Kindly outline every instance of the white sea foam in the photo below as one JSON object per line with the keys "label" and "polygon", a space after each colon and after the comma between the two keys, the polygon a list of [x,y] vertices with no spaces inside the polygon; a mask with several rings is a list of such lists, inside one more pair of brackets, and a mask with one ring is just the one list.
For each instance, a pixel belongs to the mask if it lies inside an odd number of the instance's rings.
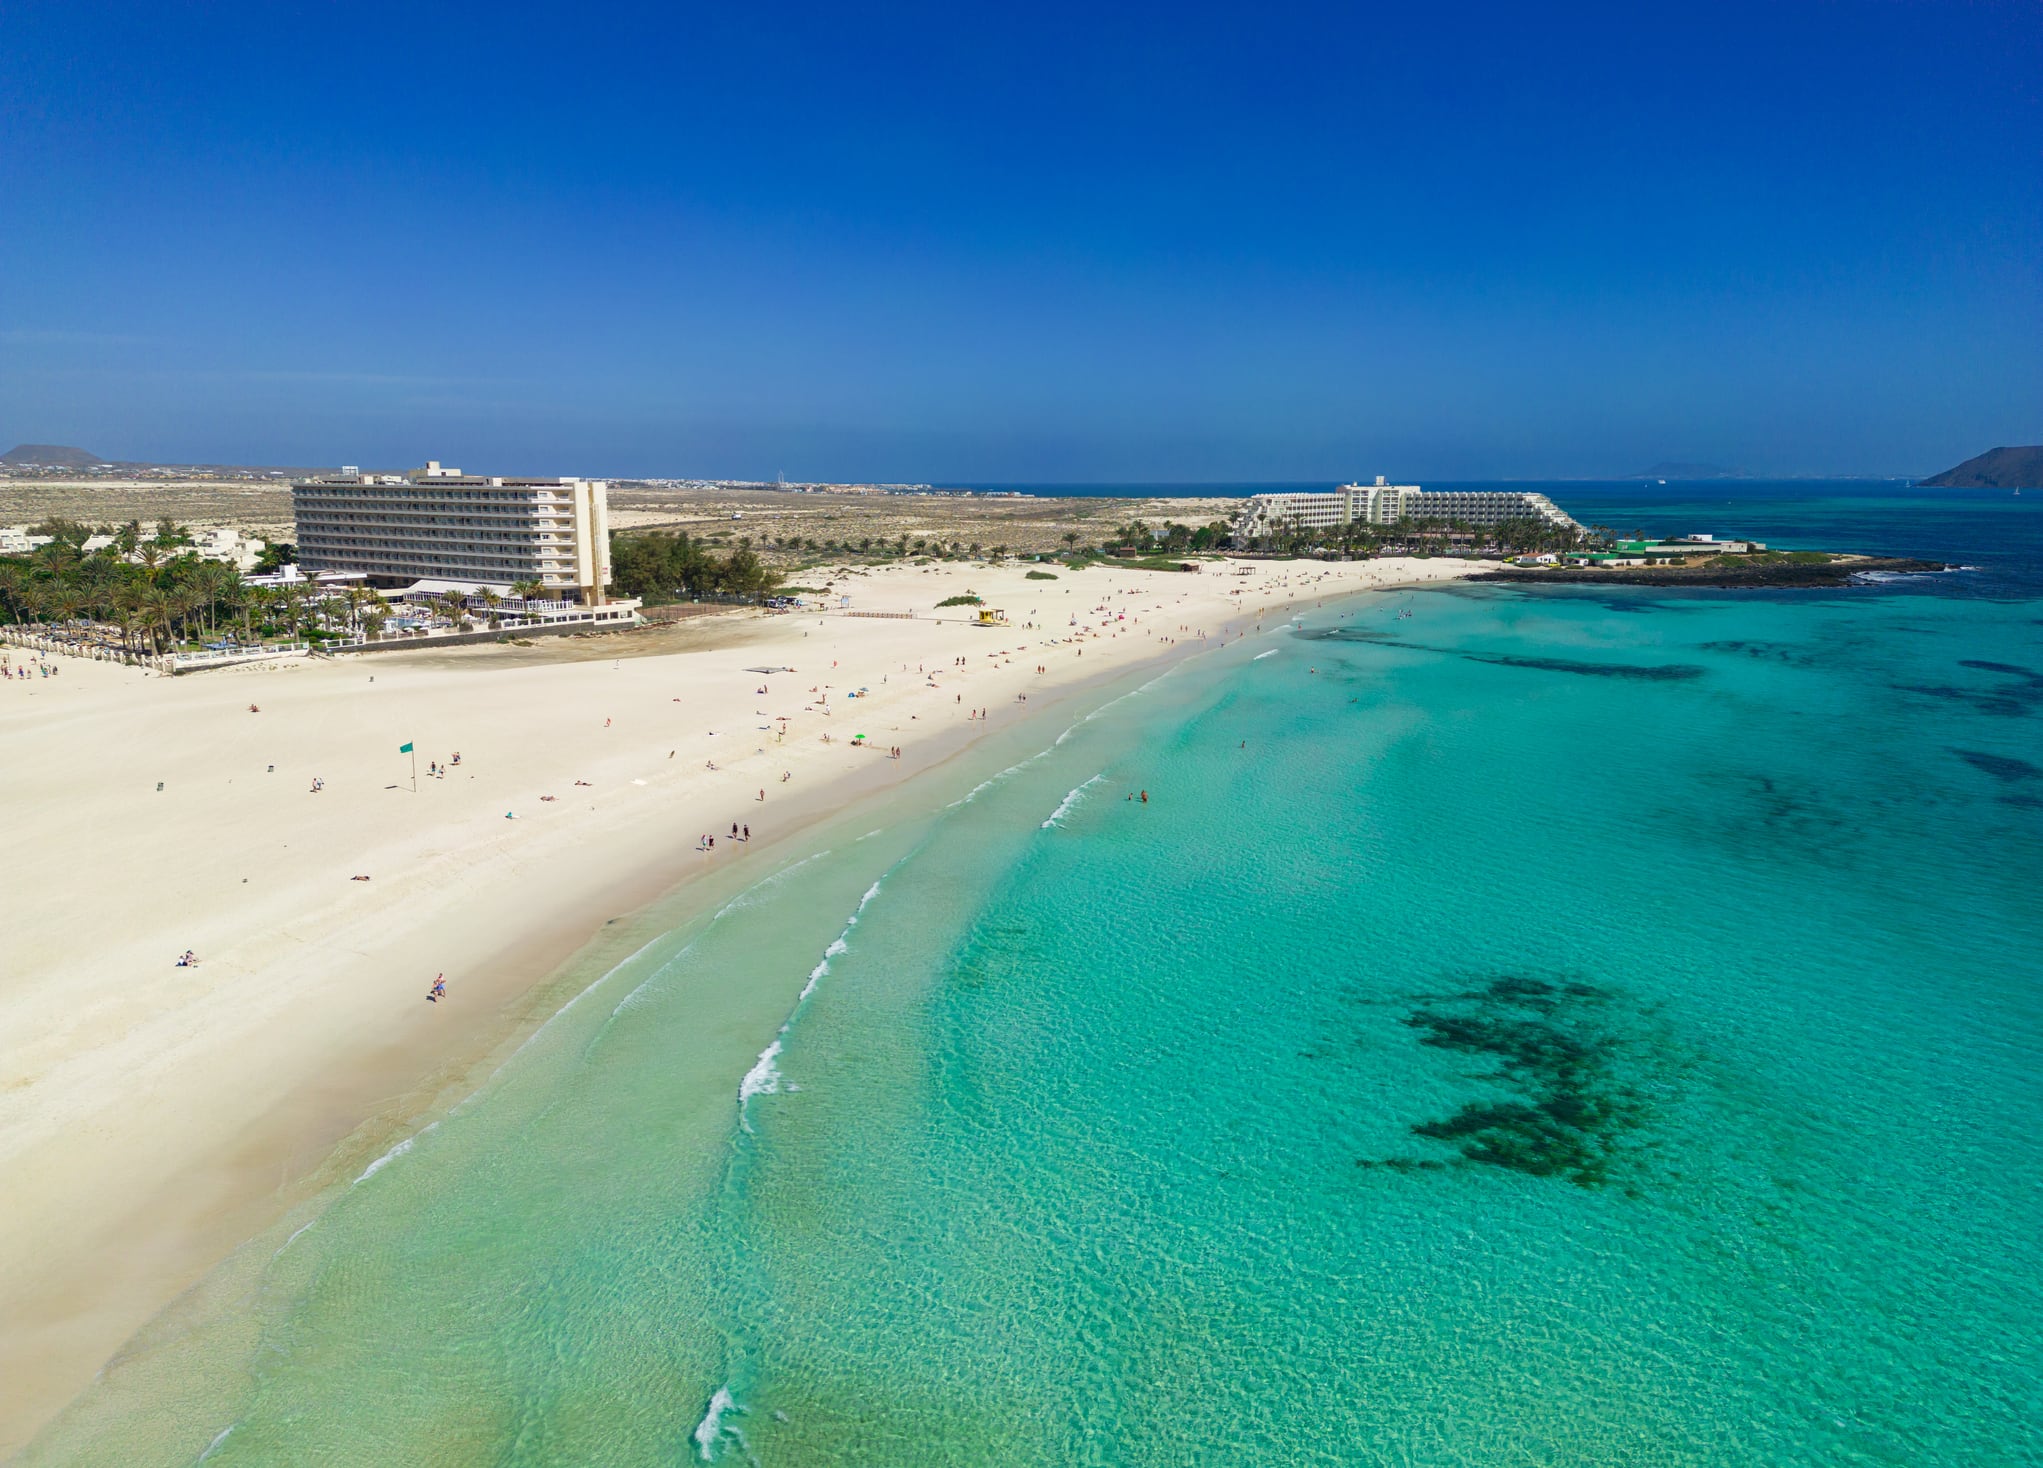
{"label": "white sea foam", "polygon": [[[1051,748],[1063,745],[1077,730],[1122,702],[1147,692],[1177,671],[1177,664],[1166,668],[1155,677],[1136,688],[1111,700],[1081,717],[1069,726],[1054,739]],[[1025,763],[1032,763],[1034,758],[1041,758],[1040,754]]]}
{"label": "white sea foam", "polygon": [[1102,771],[1071,790],[1067,794],[1048,818],[1040,824],[1043,830],[1058,826],[1061,820],[1083,797],[1085,790],[1105,779]]}
{"label": "white sea foam", "polygon": [[292,1232],[273,1254],[273,1259],[280,1256],[283,1252],[291,1247],[299,1237],[315,1226],[316,1218],[305,1223]]}
{"label": "white sea foam", "polygon": [[238,1424],[231,1424],[216,1435],[196,1462],[202,1463],[213,1456],[216,1451],[221,1447],[234,1430]]}
{"label": "white sea foam", "polygon": [[740,1107],[753,1096],[773,1093],[778,1090],[781,1078],[777,1065],[777,1060],[782,1050],[782,1040],[778,1035],[761,1053],[753,1066],[740,1081],[739,1094]]}
{"label": "white sea foam", "polygon": [[715,1446],[724,1434],[722,1422],[725,1413],[735,1409],[735,1402],[727,1387],[719,1387],[710,1400],[704,1415],[692,1433],[700,1461],[712,1461]]}
{"label": "white sea foam", "polygon": [[1250,660],[1257,661],[1278,655],[1279,650],[1274,648],[1255,655],[1256,656]]}
{"label": "white sea foam", "polygon": [[651,974],[619,1001],[611,1013],[613,1019],[638,1003],[648,991],[671,971],[673,964],[690,952],[719,921],[732,912],[752,906],[769,890],[801,868],[830,854],[827,848],[794,862],[745,889],[718,908],[704,925],[703,929],[667,963]]}
{"label": "white sea foam", "polygon": [[963,797],[946,808],[951,808],[972,802],[979,795],[992,788],[1044,757],[1051,749],[1046,748],[982,781]]}
{"label": "white sea foam", "polygon": [[569,1012],[584,998],[607,982],[654,947],[668,935],[663,934],[654,938],[578,992],[550,1016],[501,1064],[494,1070],[484,1084],[454,1108],[455,1113],[462,1110],[491,1085],[535,1042],[557,1021]]}
{"label": "white sea foam", "polygon": [[368,1165],[351,1186],[357,1186],[366,1181],[394,1161],[411,1151],[418,1140],[438,1127],[439,1123],[436,1121],[428,1124],[417,1133],[400,1141]]}
{"label": "white sea foam", "polygon": [[747,1104],[754,1096],[797,1090],[791,1083],[785,1086],[777,1062],[782,1053],[783,1043],[804,1006],[830,969],[832,959],[848,951],[848,939],[867,907],[881,891],[888,873],[883,873],[865,892],[838,936],[826,948],[824,955],[812,969],[789,1015],[779,1028],[773,1040],[741,1080],[738,1094],[740,1129],[751,1132]]}

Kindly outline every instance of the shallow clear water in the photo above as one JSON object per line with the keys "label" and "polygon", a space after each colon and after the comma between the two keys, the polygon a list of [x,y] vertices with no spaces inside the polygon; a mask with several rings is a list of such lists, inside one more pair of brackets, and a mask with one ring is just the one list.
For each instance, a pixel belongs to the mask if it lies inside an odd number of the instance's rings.
{"label": "shallow clear water", "polygon": [[830,837],[822,854],[669,934],[598,981],[472,1100],[358,1182],[272,1259],[248,1260],[189,1336],[160,1331],[44,1440],[42,1459],[245,1462],[756,1463],[2032,1464],[2043,1342],[2043,905],[2034,892],[2043,846],[2043,607],[2014,579],[1785,597],[1454,589],[1357,600],[1183,666],[1052,741],[1053,727],[968,800]]}

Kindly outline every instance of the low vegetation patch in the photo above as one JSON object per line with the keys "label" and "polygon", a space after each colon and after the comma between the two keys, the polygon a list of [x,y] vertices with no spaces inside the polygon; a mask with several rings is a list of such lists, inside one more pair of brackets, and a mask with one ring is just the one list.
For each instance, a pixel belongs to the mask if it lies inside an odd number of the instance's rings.
{"label": "low vegetation patch", "polygon": [[1163,557],[1154,556],[1124,561],[1119,563],[1138,569],[1172,572],[1188,572],[1196,570],[1196,566],[1189,562]]}
{"label": "low vegetation patch", "polygon": [[1025,579],[1038,580],[1054,580],[1059,578],[1053,573],[1037,570],[1030,570],[1025,575]]}
{"label": "low vegetation patch", "polygon": [[1747,564],[1829,564],[1835,557],[1827,553],[1811,551],[1767,551],[1750,553],[1738,558],[1739,562]]}
{"label": "low vegetation patch", "polygon": [[937,603],[938,608],[968,605],[976,606],[982,604],[982,598],[975,594],[968,593],[949,597]]}

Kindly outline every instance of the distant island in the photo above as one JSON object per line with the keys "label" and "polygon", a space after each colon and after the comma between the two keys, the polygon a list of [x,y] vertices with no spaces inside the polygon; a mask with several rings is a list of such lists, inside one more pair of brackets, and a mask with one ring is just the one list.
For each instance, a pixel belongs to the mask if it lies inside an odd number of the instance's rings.
{"label": "distant island", "polygon": [[0,463],[11,465],[28,465],[82,469],[96,467],[106,462],[96,455],[76,447],[44,444],[20,444],[0,457]]}
{"label": "distant island", "polygon": [[1935,476],[1919,481],[1919,487],[1946,488],[2043,488],[2043,445],[2014,447],[1996,447]]}
{"label": "distant island", "polygon": [[1702,480],[1719,479],[1742,479],[1751,477],[1746,471],[1700,462],[1664,461],[1624,477],[1632,479]]}

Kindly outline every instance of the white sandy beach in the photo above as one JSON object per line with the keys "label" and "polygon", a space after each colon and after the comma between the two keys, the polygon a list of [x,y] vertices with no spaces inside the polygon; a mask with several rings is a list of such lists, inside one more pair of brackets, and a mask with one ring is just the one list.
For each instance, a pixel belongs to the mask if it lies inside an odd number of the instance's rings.
{"label": "white sandy beach", "polygon": [[[60,676],[0,683],[0,800],[11,839],[0,943],[0,1456],[20,1446],[151,1316],[312,1186],[339,1141],[372,1116],[413,1111],[441,1078],[530,1019],[518,1001],[604,925],[699,870],[755,859],[815,816],[919,773],[1083,683],[1242,634],[1289,606],[1358,590],[1462,576],[1465,562],[1210,563],[1197,576],[1100,568],[1029,582],[1022,567],[898,566],[838,578],[855,612],[917,612],[918,620],[729,612],[666,630],[532,647],[375,655],[165,678],[105,664],[59,659]],[[936,602],[970,588],[1011,622],[987,629]],[[423,1002],[442,971],[449,1001]],[[732,824],[751,825],[753,843],[729,841]]]}

